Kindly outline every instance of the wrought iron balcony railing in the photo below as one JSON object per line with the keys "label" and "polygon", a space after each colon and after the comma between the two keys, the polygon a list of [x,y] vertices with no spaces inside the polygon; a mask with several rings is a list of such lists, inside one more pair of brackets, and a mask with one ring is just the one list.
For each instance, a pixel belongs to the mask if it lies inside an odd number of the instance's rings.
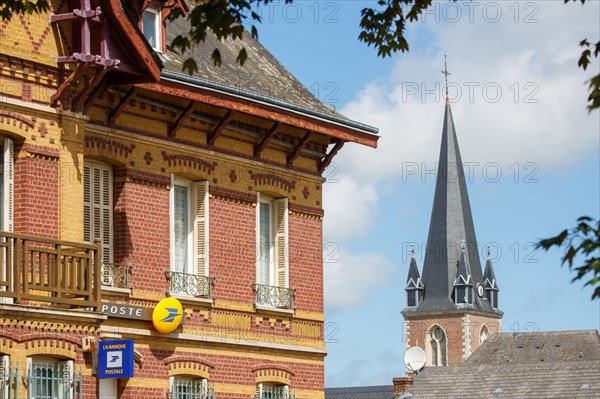
{"label": "wrought iron balcony railing", "polygon": [[127,289],[131,289],[132,287],[130,284],[130,274],[132,267],[131,265],[124,265],[108,263],[103,263],[101,270],[101,282],[102,286],[116,288]]}
{"label": "wrought iron balcony railing", "polygon": [[293,301],[295,293],[295,289],[286,288],[261,284],[253,283],[253,286],[256,293],[256,305],[268,306],[277,308],[293,310]]}
{"label": "wrought iron balcony railing", "polygon": [[214,387],[205,383],[201,380],[182,380],[174,379],[171,391],[171,399],[215,399],[215,394]]}
{"label": "wrought iron balcony railing", "polygon": [[286,387],[273,387],[271,388],[262,388],[258,390],[257,394],[254,399],[297,399],[294,391],[289,389]]}
{"label": "wrought iron balcony railing", "polygon": [[212,298],[211,294],[214,278],[212,277],[165,270],[165,273],[170,283],[169,293],[187,295],[197,297],[210,299]]}

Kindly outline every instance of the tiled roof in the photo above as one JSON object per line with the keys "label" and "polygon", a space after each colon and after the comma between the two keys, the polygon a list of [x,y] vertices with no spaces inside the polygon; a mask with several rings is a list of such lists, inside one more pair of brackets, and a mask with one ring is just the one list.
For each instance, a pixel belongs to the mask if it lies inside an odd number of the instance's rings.
{"label": "tiled roof", "polygon": [[386,385],[382,386],[349,387],[339,388],[325,388],[325,399],[393,399],[394,395],[393,390],[393,385]]}
{"label": "tiled roof", "polygon": [[517,334],[504,333],[492,336],[460,367],[426,367],[416,378],[408,393],[401,398],[424,399],[471,399],[564,398],[600,398],[600,337],[596,331],[568,331],[562,332],[521,333]]}
{"label": "tiled roof", "polygon": [[[212,34],[208,33],[204,42],[197,45],[183,55],[168,52],[165,62],[165,70],[176,73],[188,74],[182,71],[182,65],[184,60],[191,57],[197,62],[199,71],[193,75],[195,77],[243,91],[281,100],[293,104],[334,115],[334,111],[321,102],[300,82],[263,46],[248,33],[244,30],[243,41],[230,39],[221,42]],[[180,18],[173,22],[167,23],[167,44],[178,34],[184,34],[189,30],[188,23],[185,18]],[[242,67],[236,60],[238,53],[242,46],[247,50],[248,58]],[[210,56],[215,48],[219,49],[222,61],[221,66],[215,66]]]}

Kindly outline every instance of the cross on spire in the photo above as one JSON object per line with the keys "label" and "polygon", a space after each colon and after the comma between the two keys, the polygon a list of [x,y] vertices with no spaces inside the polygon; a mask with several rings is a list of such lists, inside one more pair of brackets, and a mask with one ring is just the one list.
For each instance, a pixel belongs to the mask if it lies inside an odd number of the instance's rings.
{"label": "cross on spire", "polygon": [[445,68],[442,72],[445,76],[445,84],[446,100],[448,101],[449,96],[448,93],[448,76],[451,75],[448,71],[447,68],[447,56],[445,52],[444,56],[445,60],[444,59]]}

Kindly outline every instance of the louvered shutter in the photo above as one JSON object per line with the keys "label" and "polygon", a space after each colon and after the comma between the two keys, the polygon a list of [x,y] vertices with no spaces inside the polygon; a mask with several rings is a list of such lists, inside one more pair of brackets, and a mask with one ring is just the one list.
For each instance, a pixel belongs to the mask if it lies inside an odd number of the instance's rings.
{"label": "louvered shutter", "polygon": [[74,384],[73,385],[74,376],[73,363],[72,359],[67,361],[59,361],[56,369],[57,373],[53,377],[58,379],[58,399],[69,399],[73,397],[73,392],[72,392]]}
{"label": "louvered shutter", "polygon": [[10,391],[10,384],[9,386],[10,378],[10,369],[9,362],[10,356],[6,355],[1,356],[0,371],[0,398],[4,399],[8,398],[8,395]]}
{"label": "louvered shutter", "polygon": [[288,202],[287,198],[273,200],[275,223],[275,252],[276,274],[276,285],[283,288],[288,288]]}
{"label": "louvered shutter", "polygon": [[86,163],[84,166],[84,241],[93,242],[97,239],[101,241],[102,245],[102,263],[112,263],[113,257],[112,249],[113,247],[113,234],[112,230],[113,222],[113,196],[112,189],[113,183],[111,166],[93,163]]}
{"label": "louvered shutter", "polygon": [[92,230],[91,211],[92,207],[91,196],[91,169],[90,165],[86,163],[84,166],[83,187],[84,187],[84,209],[83,213],[84,231],[84,241],[88,242],[92,242]]}
{"label": "louvered shutter", "polygon": [[3,213],[2,218],[3,224],[0,228],[5,231],[12,232],[14,231],[13,221],[14,209],[14,141],[8,138],[4,138],[3,149],[3,179],[2,184],[3,198],[2,211]]}
{"label": "louvered shutter", "polygon": [[194,261],[196,274],[202,276],[207,276],[209,271],[208,268],[209,253],[208,226],[208,181],[199,181],[192,184],[194,211],[194,249],[195,257]]}

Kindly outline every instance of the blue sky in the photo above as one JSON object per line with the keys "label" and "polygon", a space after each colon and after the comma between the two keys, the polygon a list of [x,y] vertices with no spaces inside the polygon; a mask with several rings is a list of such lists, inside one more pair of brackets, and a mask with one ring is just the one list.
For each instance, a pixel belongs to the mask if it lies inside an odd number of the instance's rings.
{"label": "blue sky", "polygon": [[[263,12],[264,23],[259,27],[260,41],[296,76],[322,100],[353,119],[378,127],[382,137],[376,150],[347,145],[336,158],[325,187],[325,261],[326,337],[330,353],[326,359],[326,387],[389,384],[392,377],[403,375],[402,310],[406,304],[404,289],[411,243],[416,243],[419,267],[429,224],[444,109],[442,90],[443,53],[447,51],[453,113],[463,160],[469,163],[469,192],[480,251],[490,244],[499,285],[504,331],[600,329],[600,301],[590,302],[592,290],[570,282],[572,274],[560,264],[561,251],[536,252],[531,243],[556,234],[583,215],[600,217],[600,112],[588,114],[585,108],[585,81],[592,75],[577,69],[578,42],[585,37],[596,43],[600,37],[600,2],[563,5],[563,1],[439,2],[433,5],[425,23],[417,23],[408,29],[411,52],[386,59],[378,59],[374,50],[357,41],[360,8],[375,1],[298,1],[293,6],[277,1]],[[590,70],[600,70],[597,60]]]}

